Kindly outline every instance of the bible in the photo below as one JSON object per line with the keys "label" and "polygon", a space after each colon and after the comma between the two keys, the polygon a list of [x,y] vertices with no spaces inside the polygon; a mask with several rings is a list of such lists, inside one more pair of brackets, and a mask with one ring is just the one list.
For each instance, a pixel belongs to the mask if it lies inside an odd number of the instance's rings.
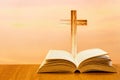
{"label": "bible", "polygon": [[97,71],[112,72],[116,72],[116,69],[112,66],[112,62],[107,52],[103,50],[98,48],[96,48],[92,49],[84,50],[80,52],[74,57],[68,52],[63,50],[50,50],[47,55],[45,59],[43,61],[38,70],[38,73],[45,72],[74,72],[78,71],[82,73],[84,72]]}

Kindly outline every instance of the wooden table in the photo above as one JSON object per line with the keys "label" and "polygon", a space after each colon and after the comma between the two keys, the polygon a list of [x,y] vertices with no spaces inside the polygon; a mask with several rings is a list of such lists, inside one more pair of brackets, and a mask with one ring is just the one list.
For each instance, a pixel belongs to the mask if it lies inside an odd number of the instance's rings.
{"label": "wooden table", "polygon": [[117,70],[117,73],[81,73],[83,74],[77,73],[43,73],[37,74],[36,72],[39,67],[39,65],[37,64],[29,65],[25,64],[23,65],[0,65],[0,80],[120,80],[120,64],[116,65],[115,66]]}

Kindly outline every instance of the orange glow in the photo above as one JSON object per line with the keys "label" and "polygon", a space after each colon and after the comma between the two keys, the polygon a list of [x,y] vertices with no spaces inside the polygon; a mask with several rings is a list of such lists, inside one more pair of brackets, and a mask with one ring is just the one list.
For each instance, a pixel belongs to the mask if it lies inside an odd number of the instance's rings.
{"label": "orange glow", "polygon": [[70,19],[70,10],[73,9],[77,10],[78,19],[87,19],[88,21],[88,25],[84,27],[78,27],[78,52],[85,49],[92,48],[96,48],[96,47],[104,49],[106,51],[108,51],[110,56],[113,61],[113,63],[119,63],[120,59],[119,60],[120,52],[120,23],[120,8],[119,10],[120,4],[120,0],[67,0],[16,0],[1,0],[0,3],[0,63],[3,64],[8,64],[31,63],[36,64],[36,63],[40,64],[40,63],[44,58],[48,51],[48,50],[53,49],[63,49],[69,51],[71,51],[70,37],[70,25],[66,25],[62,24],[61,19]]}

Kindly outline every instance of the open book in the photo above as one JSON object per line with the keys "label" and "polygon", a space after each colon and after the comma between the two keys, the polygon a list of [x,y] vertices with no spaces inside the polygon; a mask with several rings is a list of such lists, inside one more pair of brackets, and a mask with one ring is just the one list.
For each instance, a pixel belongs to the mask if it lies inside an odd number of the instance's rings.
{"label": "open book", "polygon": [[112,65],[111,59],[109,58],[108,53],[104,51],[101,49],[95,48],[97,49],[90,49],[79,52],[75,58],[73,58],[71,54],[69,52],[62,50],[50,50],[45,59],[42,63],[39,68],[38,73],[41,72],[73,72],[78,71],[82,72],[97,71],[113,72],[116,72],[116,70]]}

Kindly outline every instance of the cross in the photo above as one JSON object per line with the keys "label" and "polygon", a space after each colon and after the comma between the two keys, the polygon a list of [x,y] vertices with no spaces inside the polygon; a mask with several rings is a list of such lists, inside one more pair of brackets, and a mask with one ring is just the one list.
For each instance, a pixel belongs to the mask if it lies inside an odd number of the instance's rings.
{"label": "cross", "polygon": [[[87,25],[87,20],[77,20],[77,11],[75,10],[71,10],[71,39],[72,53],[72,54],[74,58],[77,54],[77,25],[83,25],[81,26],[86,25]],[[67,21],[68,21],[68,20],[67,19]]]}

